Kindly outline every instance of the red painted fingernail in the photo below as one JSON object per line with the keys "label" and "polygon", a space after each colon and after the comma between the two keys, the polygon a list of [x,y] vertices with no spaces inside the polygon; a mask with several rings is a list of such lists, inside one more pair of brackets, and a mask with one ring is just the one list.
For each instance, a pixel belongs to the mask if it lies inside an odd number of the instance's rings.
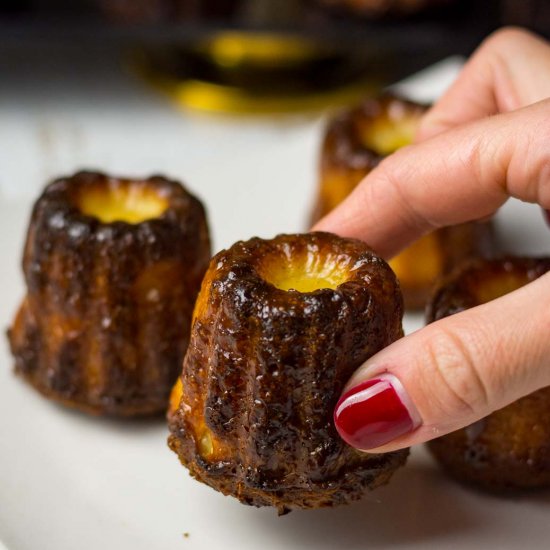
{"label": "red painted fingernail", "polygon": [[408,397],[400,381],[394,376],[390,374],[383,374],[375,378],[368,380],[354,387],[342,396],[336,406],[334,413],[334,419],[335,425],[340,435],[347,443],[356,448],[363,450],[371,449],[384,445],[397,438],[414,430],[420,425],[421,421],[416,409]]}

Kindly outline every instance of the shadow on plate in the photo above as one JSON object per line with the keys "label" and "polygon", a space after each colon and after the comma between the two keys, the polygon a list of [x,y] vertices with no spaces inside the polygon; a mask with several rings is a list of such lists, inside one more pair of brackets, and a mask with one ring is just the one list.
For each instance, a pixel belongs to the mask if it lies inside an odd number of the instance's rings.
{"label": "shadow on plate", "polygon": [[79,423],[84,426],[85,425],[103,428],[112,432],[118,432],[128,435],[128,434],[141,435],[151,432],[158,432],[159,429],[168,432],[167,423],[165,414],[160,414],[149,416],[132,418],[114,417],[88,414],[77,409],[73,408],[51,401],[50,405],[55,408],[57,413],[66,417],[66,418]]}
{"label": "shadow on plate", "polygon": [[508,498],[523,506],[535,505],[550,506],[550,488],[543,488],[541,489],[537,489],[525,491],[514,495]]}
{"label": "shadow on plate", "polygon": [[475,515],[474,511],[467,506],[467,498],[461,498],[460,490],[450,490],[449,481],[431,464],[411,464],[396,474],[389,485],[367,495],[361,502],[345,507],[313,511],[294,511],[282,518],[262,514],[260,521],[265,531],[275,530],[282,547],[315,547],[319,549],[352,548],[367,548],[374,545],[378,548],[406,546],[453,536],[478,528],[483,519]]}

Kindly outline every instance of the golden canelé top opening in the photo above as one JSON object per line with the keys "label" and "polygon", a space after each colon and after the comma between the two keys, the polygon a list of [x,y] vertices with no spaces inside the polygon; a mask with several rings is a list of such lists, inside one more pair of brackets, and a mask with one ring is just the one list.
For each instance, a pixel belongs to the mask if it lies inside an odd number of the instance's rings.
{"label": "golden canel\u00e9 top opening", "polygon": [[347,256],[320,249],[316,247],[303,251],[298,252],[290,250],[290,247],[286,247],[278,254],[274,254],[263,259],[258,271],[262,278],[277,288],[286,291],[293,290],[303,293],[307,293],[322,289],[335,289],[350,279],[350,268],[351,260]]}
{"label": "golden canel\u00e9 top opening", "polygon": [[417,129],[420,118],[420,114],[416,112],[412,112],[408,111],[406,106],[397,101],[390,104],[387,111],[379,116],[362,125],[360,129],[360,137],[364,146],[383,156],[393,153],[398,149],[412,143]]}
{"label": "golden canel\u00e9 top opening", "polygon": [[136,224],[161,216],[168,209],[168,200],[159,193],[156,189],[144,182],[134,182],[126,180],[110,180],[82,189],[76,198],[77,207],[84,214],[98,219],[103,223],[109,223],[119,221]]}

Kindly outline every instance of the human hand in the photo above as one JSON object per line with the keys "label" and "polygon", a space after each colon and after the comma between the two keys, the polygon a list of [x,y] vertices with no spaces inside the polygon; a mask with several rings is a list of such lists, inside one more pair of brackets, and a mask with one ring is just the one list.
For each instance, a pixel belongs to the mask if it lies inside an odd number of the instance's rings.
{"label": "human hand", "polygon": [[[550,45],[524,31],[505,29],[490,37],[466,65],[461,75],[440,102],[428,113],[418,133],[418,143],[400,150],[380,163],[342,204],[313,228],[367,241],[380,255],[388,258],[424,234],[444,226],[480,219],[492,215],[511,196],[550,209],[550,98],[550,73]],[[465,426],[550,383],[550,337],[550,275],[546,275],[528,285],[501,298],[434,323],[392,344],[368,360],[352,377],[335,412],[336,427],[347,442],[363,450],[385,452],[427,441]],[[378,415],[376,425],[371,419],[375,411]]]}

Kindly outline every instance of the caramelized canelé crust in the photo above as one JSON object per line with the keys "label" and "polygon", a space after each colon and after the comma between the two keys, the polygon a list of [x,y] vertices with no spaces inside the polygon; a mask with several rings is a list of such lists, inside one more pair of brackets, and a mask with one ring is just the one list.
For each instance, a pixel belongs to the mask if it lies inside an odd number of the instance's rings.
{"label": "caramelized canel\u00e9 crust", "polygon": [[143,180],[115,179],[99,173],[81,172],[71,177],[59,179],[48,185],[35,205],[28,230],[23,262],[27,294],[8,334],[17,372],[47,397],[92,413],[127,416],[159,413],[166,410],[171,387],[181,371],[181,362],[188,343],[193,305],[210,257],[208,230],[203,206],[178,183],[158,176]]}
{"label": "caramelized canel\u00e9 crust", "polygon": [[[550,387],[533,393],[494,413],[474,424],[430,442],[428,447],[445,469],[458,480],[489,490],[523,489],[550,486]],[[507,258],[502,260],[485,261],[477,260],[454,272],[441,284],[430,303],[426,319],[431,322],[481,304],[515,290],[539,277],[550,270],[550,258],[539,259]]]}
{"label": "caramelized canel\u00e9 crust", "polygon": [[[320,183],[317,201],[312,220],[317,221],[344,200],[364,177],[386,156],[412,142],[420,118],[426,110],[425,106],[389,95],[376,99],[368,99],[358,106],[340,113],[328,124],[322,147],[320,166]],[[441,229],[425,236],[395,257],[389,262],[400,282],[406,308],[415,309],[424,307],[429,297],[433,284],[440,275],[449,271],[467,257],[489,255],[494,245],[491,223],[469,223]]]}
{"label": "caramelized canel\u00e9 crust", "polygon": [[169,445],[195,478],[249,505],[277,507],[281,513],[290,509],[332,506],[359,499],[367,489],[386,483],[396,468],[405,462],[407,451],[378,455],[360,453],[347,445],[338,437],[332,422],[332,411],[349,376],[365,360],[402,335],[402,299],[395,276],[386,263],[371,252],[364,243],[324,233],[281,235],[271,240],[254,239],[238,243],[216,255],[211,262],[196,305],[190,345],[185,358],[181,380],[174,388],[169,415],[170,432]]}

